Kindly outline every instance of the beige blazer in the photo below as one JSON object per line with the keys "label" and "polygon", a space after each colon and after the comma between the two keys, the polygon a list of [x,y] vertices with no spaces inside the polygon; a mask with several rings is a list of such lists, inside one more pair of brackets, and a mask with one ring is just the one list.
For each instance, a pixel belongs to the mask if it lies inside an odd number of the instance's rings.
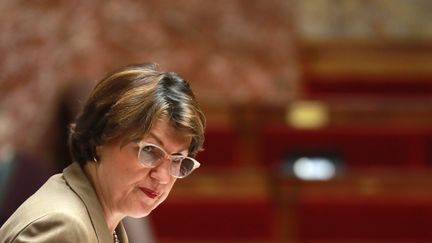
{"label": "beige blazer", "polygon": [[[58,242],[65,243],[71,242],[76,243],[113,243],[113,237],[105,222],[103,210],[98,200],[95,192],[89,181],[78,163],[74,163],[63,171],[63,173],[52,176],[38,191],[25,201],[5,223],[0,229],[0,243],[16,243],[20,242],[33,243],[39,242],[50,243]],[[128,243],[127,235],[121,222],[116,229],[117,234],[121,243]]]}

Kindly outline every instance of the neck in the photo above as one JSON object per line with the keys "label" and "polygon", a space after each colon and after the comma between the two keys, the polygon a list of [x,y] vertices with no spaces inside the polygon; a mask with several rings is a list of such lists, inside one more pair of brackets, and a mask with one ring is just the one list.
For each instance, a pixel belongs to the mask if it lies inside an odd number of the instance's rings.
{"label": "neck", "polygon": [[94,189],[104,212],[105,220],[108,228],[110,232],[114,232],[115,229],[120,222],[124,217],[121,213],[116,212],[112,202],[109,197],[107,192],[103,190],[103,180],[98,174],[98,164],[92,161],[88,161],[84,167],[84,170],[92,185]]}

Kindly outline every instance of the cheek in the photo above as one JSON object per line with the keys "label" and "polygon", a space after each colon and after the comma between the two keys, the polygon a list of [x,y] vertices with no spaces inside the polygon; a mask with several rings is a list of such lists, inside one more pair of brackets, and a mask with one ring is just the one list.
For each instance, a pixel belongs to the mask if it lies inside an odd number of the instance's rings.
{"label": "cheek", "polygon": [[167,184],[164,198],[163,200],[165,200],[168,196],[174,185],[176,181],[176,178],[172,178],[172,181],[169,182],[169,184]]}
{"label": "cheek", "polygon": [[139,184],[146,178],[149,176],[149,169],[143,167],[136,161],[132,159],[122,158],[118,159],[113,167],[114,172],[117,176],[117,178],[106,178],[109,180],[116,180],[118,184],[126,187],[130,189],[132,185]]}
{"label": "cheek", "polygon": [[134,151],[130,151],[124,150],[126,151],[122,151],[122,153],[118,153],[113,156],[114,162],[114,166],[117,170],[129,173],[137,173],[141,168],[140,164],[136,155]]}
{"label": "cheek", "polygon": [[133,161],[129,161],[128,165],[121,166],[118,170],[121,170],[123,175],[122,176],[124,181],[128,181],[128,184],[141,184],[145,181],[149,180],[150,174],[150,169],[146,168],[143,168],[140,164]]}

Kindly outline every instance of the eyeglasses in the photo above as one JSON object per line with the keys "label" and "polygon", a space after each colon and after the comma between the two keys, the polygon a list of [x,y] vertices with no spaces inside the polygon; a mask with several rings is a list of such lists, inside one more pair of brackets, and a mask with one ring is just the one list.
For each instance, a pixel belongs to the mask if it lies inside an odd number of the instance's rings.
{"label": "eyeglasses", "polygon": [[154,168],[154,167],[158,166],[163,159],[169,159],[171,163],[170,168],[170,174],[177,178],[183,178],[187,176],[194,170],[200,166],[199,162],[192,158],[181,155],[169,155],[165,150],[161,148],[156,145],[142,142],[138,142],[139,149],[138,154],[138,158],[141,163],[148,167]]}

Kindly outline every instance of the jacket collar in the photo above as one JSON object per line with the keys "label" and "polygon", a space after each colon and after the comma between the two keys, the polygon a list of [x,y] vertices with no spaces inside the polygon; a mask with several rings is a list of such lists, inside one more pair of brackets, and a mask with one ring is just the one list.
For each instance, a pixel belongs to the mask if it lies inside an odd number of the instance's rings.
{"label": "jacket collar", "polygon": [[[106,223],[104,213],[102,207],[92,186],[89,180],[85,174],[82,168],[78,163],[75,162],[63,170],[63,174],[66,181],[72,189],[81,199],[86,207],[90,217],[95,232],[97,236],[99,242],[113,242],[112,236],[112,232],[110,232]],[[120,222],[116,229],[117,234],[121,243],[128,243],[128,241],[126,233],[122,223]]]}

